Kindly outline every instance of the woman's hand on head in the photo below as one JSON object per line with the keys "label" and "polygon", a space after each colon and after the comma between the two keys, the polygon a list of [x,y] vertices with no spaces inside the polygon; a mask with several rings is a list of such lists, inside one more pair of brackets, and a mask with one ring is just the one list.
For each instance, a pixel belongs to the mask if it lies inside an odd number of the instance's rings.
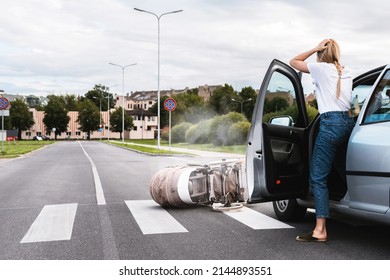
{"label": "woman's hand on head", "polygon": [[290,65],[297,70],[301,72],[308,73],[309,73],[309,70],[307,66],[307,62],[305,60],[317,52],[325,50],[327,48],[327,44],[332,40],[329,39],[325,39],[319,43],[316,47],[307,51],[296,56],[292,59],[290,61]]}
{"label": "woman's hand on head", "polygon": [[327,44],[331,41],[329,39],[325,39],[323,40],[319,43],[315,49],[318,51],[322,51],[326,49],[327,48]]}

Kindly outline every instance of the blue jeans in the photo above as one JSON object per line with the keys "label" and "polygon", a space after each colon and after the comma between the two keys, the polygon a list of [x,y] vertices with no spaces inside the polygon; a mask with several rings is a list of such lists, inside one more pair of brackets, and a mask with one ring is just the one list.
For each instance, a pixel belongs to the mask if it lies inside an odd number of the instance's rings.
{"label": "blue jeans", "polygon": [[320,115],[320,126],[314,147],[312,157],[310,168],[310,184],[313,191],[316,213],[316,218],[329,218],[329,197],[327,185],[328,176],[332,169],[338,147],[343,143],[348,140],[355,123],[353,118],[349,117],[348,112],[327,112]]}

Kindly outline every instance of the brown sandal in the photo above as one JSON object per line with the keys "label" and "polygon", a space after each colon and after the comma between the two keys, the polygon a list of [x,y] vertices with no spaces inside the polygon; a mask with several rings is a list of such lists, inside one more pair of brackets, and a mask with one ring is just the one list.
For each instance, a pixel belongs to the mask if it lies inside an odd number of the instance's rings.
{"label": "brown sandal", "polygon": [[309,232],[309,233],[297,236],[296,239],[297,241],[306,242],[325,242],[328,240],[325,238],[317,238],[313,236],[312,237],[313,232]]}

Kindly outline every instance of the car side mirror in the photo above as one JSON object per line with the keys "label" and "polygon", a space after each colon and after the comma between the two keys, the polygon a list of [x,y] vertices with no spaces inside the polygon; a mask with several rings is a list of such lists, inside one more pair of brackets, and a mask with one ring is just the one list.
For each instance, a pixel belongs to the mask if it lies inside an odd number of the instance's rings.
{"label": "car side mirror", "polygon": [[277,117],[272,117],[269,121],[270,124],[272,124],[284,126],[293,126],[293,119],[289,116],[275,116]]}

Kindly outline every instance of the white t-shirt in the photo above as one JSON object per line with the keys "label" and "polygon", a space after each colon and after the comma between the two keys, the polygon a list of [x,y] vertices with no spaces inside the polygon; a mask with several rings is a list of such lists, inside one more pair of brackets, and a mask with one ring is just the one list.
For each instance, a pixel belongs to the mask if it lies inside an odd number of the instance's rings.
{"label": "white t-shirt", "polygon": [[342,72],[341,81],[341,89],[339,98],[337,98],[337,92],[338,72],[336,67],[334,64],[321,62],[315,62],[311,63],[308,63],[307,66],[316,88],[316,97],[318,106],[319,114],[331,111],[347,111],[350,109],[352,101],[352,77],[350,72],[347,68],[343,68]]}

